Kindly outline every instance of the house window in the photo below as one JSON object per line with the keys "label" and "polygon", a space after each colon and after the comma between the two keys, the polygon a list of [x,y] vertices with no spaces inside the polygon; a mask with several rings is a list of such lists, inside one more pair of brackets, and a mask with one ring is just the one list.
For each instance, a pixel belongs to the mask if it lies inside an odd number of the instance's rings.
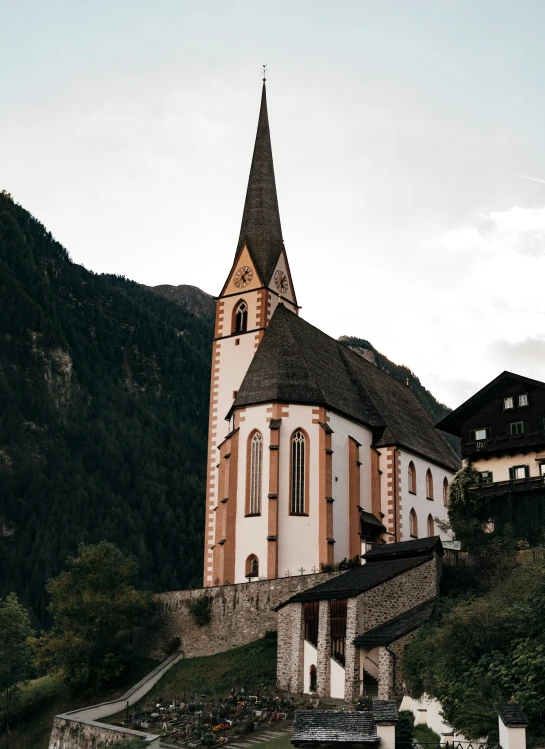
{"label": "house window", "polygon": [[449,484],[448,480],[445,476],[443,483],[443,503],[445,507],[447,507],[449,503],[449,498],[448,494]]}
{"label": "house window", "polygon": [[306,640],[317,648],[318,640],[319,605],[319,601],[313,601],[303,603],[304,617],[305,640]]}
{"label": "house window", "polygon": [[249,506],[249,514],[254,515],[260,514],[261,510],[262,476],[263,450],[263,439],[261,433],[256,431],[251,438],[250,455],[250,483]]}
{"label": "house window", "polygon": [[470,441],[480,441],[490,439],[491,435],[491,430],[489,426],[485,428],[481,428],[473,430],[470,430]]}
{"label": "house window", "polygon": [[514,398],[512,397],[507,397],[503,399],[503,406],[504,410],[509,410],[514,408]]}
{"label": "house window", "polygon": [[259,575],[259,563],[258,559],[256,555],[252,554],[253,555],[249,555],[246,561],[246,578],[250,579],[253,578],[257,578]]}
{"label": "house window", "polygon": [[521,465],[519,466],[514,466],[509,469],[510,477],[511,480],[516,480],[521,479],[528,478],[530,474],[529,467],[528,465]]}
{"label": "house window", "polygon": [[418,523],[416,514],[414,509],[411,509],[409,517],[409,521],[410,535],[413,538],[418,538]]}
{"label": "house window", "polygon": [[433,478],[430,469],[428,469],[426,475],[426,495],[427,499],[432,500],[434,499]]}
{"label": "house window", "polygon": [[510,434],[513,435],[519,435],[524,433],[524,423],[521,421],[517,422],[510,423]]}
{"label": "house window", "polygon": [[434,521],[432,516],[431,513],[428,517],[427,521],[427,525],[428,537],[433,537],[435,534],[434,525]]}
{"label": "house window", "polygon": [[306,458],[305,453],[306,442],[304,433],[300,430],[297,430],[292,437],[292,454],[291,477],[291,514],[305,514],[305,472],[306,468],[305,461]]}
{"label": "house window", "polygon": [[493,483],[493,473],[490,471],[481,471],[481,482],[486,484]]}
{"label": "house window", "polygon": [[416,472],[415,467],[413,462],[411,461],[408,466],[408,489],[409,493],[416,494]]}
{"label": "house window", "polygon": [[518,406],[521,407],[527,406],[529,405],[528,394],[522,394],[518,396]]}
{"label": "house window", "polygon": [[234,333],[242,333],[247,331],[248,313],[248,307],[245,301],[241,301],[235,309],[234,322]]}

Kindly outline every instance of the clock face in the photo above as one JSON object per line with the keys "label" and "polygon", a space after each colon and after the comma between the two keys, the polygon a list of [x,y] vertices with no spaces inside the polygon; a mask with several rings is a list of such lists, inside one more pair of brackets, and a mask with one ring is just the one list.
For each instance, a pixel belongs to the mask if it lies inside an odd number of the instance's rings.
{"label": "clock face", "polygon": [[234,277],[234,283],[237,288],[243,288],[247,286],[251,281],[253,277],[253,272],[251,268],[247,266],[244,266],[238,269]]}
{"label": "clock face", "polygon": [[288,289],[288,280],[285,273],[281,270],[277,270],[274,275],[275,284],[278,290],[282,293],[286,293]]}

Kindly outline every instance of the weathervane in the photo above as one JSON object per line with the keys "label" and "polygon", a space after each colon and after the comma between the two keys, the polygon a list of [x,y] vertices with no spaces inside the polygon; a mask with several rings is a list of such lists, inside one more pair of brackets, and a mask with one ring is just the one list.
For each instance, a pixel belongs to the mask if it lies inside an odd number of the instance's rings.
{"label": "weathervane", "polygon": [[262,69],[263,67],[263,82],[267,81],[266,80],[267,64],[263,64]]}

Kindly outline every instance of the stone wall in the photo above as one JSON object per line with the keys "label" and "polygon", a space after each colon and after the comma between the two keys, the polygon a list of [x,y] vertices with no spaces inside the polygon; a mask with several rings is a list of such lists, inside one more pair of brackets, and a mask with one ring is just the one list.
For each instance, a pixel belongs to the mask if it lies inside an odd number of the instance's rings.
{"label": "stone wall", "polygon": [[303,604],[296,602],[284,607],[278,611],[278,645],[277,668],[277,682],[280,688],[297,692],[303,692],[304,637]]}
{"label": "stone wall", "polygon": [[49,749],[94,749],[98,747],[106,747],[126,739],[148,739],[150,749],[159,749],[159,737],[139,732],[89,721],[77,721],[73,719],[56,716],[54,722],[50,740]]}
{"label": "stone wall", "polygon": [[358,634],[362,634],[386,622],[428,600],[439,595],[439,576],[441,565],[440,560],[433,559],[407,571],[388,581],[358,596]]}
{"label": "stone wall", "polygon": [[[159,605],[157,621],[151,623],[138,648],[143,653],[160,656],[176,638],[180,639],[179,649],[188,657],[210,655],[230,650],[261,638],[268,631],[277,629],[277,615],[274,608],[299,592],[306,590],[342,573],[332,572],[296,576],[184,591],[167,592],[154,596]],[[211,619],[208,625],[198,626],[188,607],[188,602],[198,600],[204,596],[211,598]]]}

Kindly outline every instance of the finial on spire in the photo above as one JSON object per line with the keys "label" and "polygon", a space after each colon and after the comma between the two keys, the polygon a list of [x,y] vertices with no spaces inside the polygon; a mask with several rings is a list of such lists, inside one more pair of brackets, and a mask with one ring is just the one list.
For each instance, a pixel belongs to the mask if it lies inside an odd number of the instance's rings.
{"label": "finial on spire", "polygon": [[263,81],[265,84],[266,80],[267,64],[263,64],[262,69],[263,67]]}

